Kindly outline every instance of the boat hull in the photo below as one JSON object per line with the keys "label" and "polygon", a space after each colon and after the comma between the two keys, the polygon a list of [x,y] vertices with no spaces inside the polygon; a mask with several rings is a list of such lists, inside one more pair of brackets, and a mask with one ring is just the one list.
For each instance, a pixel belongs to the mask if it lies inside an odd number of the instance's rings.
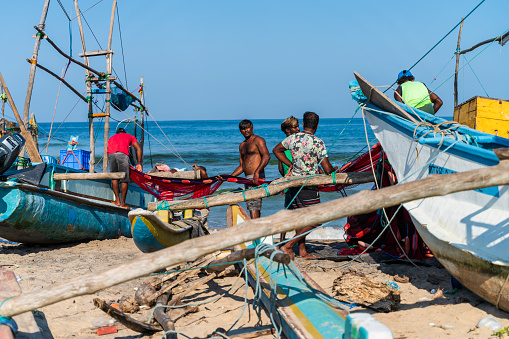
{"label": "boat hull", "polygon": [[55,244],[93,240],[111,239],[123,236],[130,237],[129,221],[127,215],[127,211],[112,204],[92,201],[88,199],[76,197],[70,194],[48,190],[39,187],[11,182],[2,182],[0,186],[0,236],[11,241],[36,244]]}
{"label": "boat hull", "polygon": [[175,245],[191,238],[192,226],[183,227],[163,221],[159,216],[152,212],[141,209],[137,209],[129,213],[129,218],[131,225],[131,233],[135,244],[142,252],[147,253],[154,252]]}
{"label": "boat hull", "polygon": [[[438,259],[450,273],[466,287],[483,298],[509,312],[509,287],[506,281],[509,273],[509,258],[507,250],[509,246],[509,186],[502,186],[461,192],[445,196],[422,199],[403,204],[411,216],[420,235]],[[416,126],[394,115],[387,115],[379,112],[366,110],[365,115],[374,133],[381,144],[397,176],[399,182],[417,180],[433,174],[443,174],[467,171],[495,165],[499,162],[493,151],[460,143],[454,143],[448,140],[442,144],[421,142],[414,139],[413,132]]]}
{"label": "boat hull", "polygon": [[467,251],[460,250],[455,246],[434,236],[428,229],[428,227],[423,225],[416,219],[412,217],[417,230],[422,238],[442,265],[465,287],[489,302],[508,312],[509,310],[509,285],[506,280],[509,274],[509,267],[505,265],[500,265],[480,258]]}

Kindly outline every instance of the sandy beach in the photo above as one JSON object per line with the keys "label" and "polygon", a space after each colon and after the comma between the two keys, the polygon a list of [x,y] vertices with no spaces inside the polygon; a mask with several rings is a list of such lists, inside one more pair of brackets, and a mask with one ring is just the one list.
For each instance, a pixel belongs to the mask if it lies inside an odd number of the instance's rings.
{"label": "sandy beach", "polygon": [[[444,294],[445,298],[433,299],[432,289],[451,291],[450,275],[434,258],[414,266],[407,262],[394,259],[379,253],[371,253],[353,262],[340,262],[329,260],[318,260],[308,261],[296,259],[296,264],[309,274],[328,293],[332,293],[333,281],[344,272],[352,270],[361,272],[372,282],[394,282],[394,275],[409,277],[409,283],[396,283],[401,295],[401,304],[397,310],[389,313],[378,312],[361,307],[354,307],[351,312],[369,312],[391,329],[395,338],[489,338],[493,331],[486,327],[476,329],[476,324],[483,318],[490,316],[498,320],[504,327],[509,325],[508,314],[497,309],[466,289],[460,289],[454,294]],[[24,292],[41,289],[79,276],[104,271],[142,255],[130,238],[56,246],[0,245],[0,267],[14,271]],[[199,305],[199,312],[189,314],[176,322],[176,330],[190,337],[204,338],[219,328],[228,329],[242,316],[234,328],[247,328],[271,324],[266,312],[262,310],[260,317],[252,310],[253,290],[245,288],[244,279],[233,276],[214,279],[187,297],[185,303],[201,303],[225,295],[214,302]],[[97,327],[115,326],[119,333],[103,335],[104,338],[162,338],[162,331],[151,335],[143,335],[126,328],[95,307],[92,300],[98,298],[116,304],[124,294],[134,295],[135,290],[146,278],[140,278],[101,291],[92,295],[81,296],[39,309],[33,313],[44,338],[97,338]],[[338,249],[344,247],[346,243],[339,241],[314,241],[309,241],[310,252],[320,257],[333,259]],[[149,318],[151,309],[146,308],[133,315],[137,320],[145,321]],[[245,298],[249,304],[243,312]],[[29,338],[21,333],[18,338]],[[275,335],[267,335],[263,338],[271,338]]]}

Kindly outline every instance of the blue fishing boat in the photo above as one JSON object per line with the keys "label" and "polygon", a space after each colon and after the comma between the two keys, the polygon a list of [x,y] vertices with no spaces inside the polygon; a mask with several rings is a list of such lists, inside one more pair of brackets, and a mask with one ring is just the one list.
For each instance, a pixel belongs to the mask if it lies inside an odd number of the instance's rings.
{"label": "blue fishing boat", "polygon": [[[265,307],[269,312],[278,329],[288,338],[295,339],[313,338],[364,339],[374,338],[381,339],[393,338],[391,330],[372,316],[366,313],[360,313],[350,314],[347,308],[341,307],[340,303],[326,293],[319,284],[306,274],[300,271],[296,265],[292,263],[284,268],[265,257],[261,256],[256,259],[248,260],[247,266],[249,283],[260,297]],[[243,208],[237,205],[230,205],[227,212],[227,219],[228,227],[233,227],[250,218]],[[271,243],[272,237],[267,237],[263,239],[235,246],[235,250],[253,248],[262,243]]]}
{"label": "blue fishing boat", "polygon": [[131,225],[130,231],[135,244],[142,252],[147,253],[154,252],[180,243],[186,240],[208,234],[208,230],[204,227],[199,219],[192,216],[192,210],[184,210],[182,217],[185,219],[179,220],[173,220],[172,213],[168,210],[148,211],[141,208],[129,212],[129,218]]}
{"label": "blue fishing boat", "polygon": [[[501,186],[462,192],[418,200],[403,204],[410,215],[420,235],[436,257],[452,275],[470,290],[502,309],[509,311],[509,253],[507,249],[509,245],[509,186]],[[435,174],[444,174],[462,172],[497,165],[501,161],[493,150],[509,148],[509,139],[475,130],[393,101],[357,73],[354,73],[362,92],[352,96],[359,99],[363,112],[375,135],[380,142],[395,172],[399,182],[417,180]]]}
{"label": "blue fishing boat", "polygon": [[[111,187],[111,180],[104,179],[94,180],[54,180],[54,173],[84,173],[77,170],[56,164],[47,164],[43,163],[13,174],[5,173],[0,184],[0,237],[11,241],[36,244],[54,244],[92,240],[110,239],[122,236],[131,237],[130,226],[127,209],[112,204],[113,194]],[[156,200],[153,196],[134,185],[129,185],[126,203],[132,206],[146,206],[148,202]]]}

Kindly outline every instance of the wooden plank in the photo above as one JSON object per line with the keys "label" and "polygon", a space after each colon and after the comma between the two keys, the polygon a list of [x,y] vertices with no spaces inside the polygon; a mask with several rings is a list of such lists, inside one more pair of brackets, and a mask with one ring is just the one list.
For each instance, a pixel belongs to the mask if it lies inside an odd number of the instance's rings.
{"label": "wooden plank", "polygon": [[386,207],[434,196],[441,196],[457,192],[496,186],[509,185],[509,161],[501,161],[499,165],[465,172],[441,175],[431,175],[423,179],[387,187],[375,191],[368,190],[346,197],[292,211],[284,210],[270,216],[247,221],[235,228],[222,230],[207,236],[191,239],[169,248],[154,253],[144,254],[135,259],[106,271],[80,276],[66,282],[51,285],[43,289],[24,293],[5,302],[0,309],[1,314],[8,317],[33,310],[81,295],[92,294],[98,291],[151,273],[179,263],[193,261],[207,254],[256,239],[334,220],[349,216],[362,214]]}
{"label": "wooden plank", "polygon": [[186,179],[201,179],[200,171],[198,170],[193,170],[191,171],[178,171],[174,173],[168,172],[150,172],[146,173],[147,175],[157,177],[165,178]]}
{"label": "wooden plank", "polygon": [[[0,302],[7,298],[19,295],[23,292],[22,291],[16,279],[14,272],[0,267]],[[18,326],[18,331],[31,338],[42,338],[42,335],[31,311],[14,316],[13,318],[16,322]],[[7,334],[11,331],[8,331],[0,324],[0,334]],[[4,336],[0,337],[4,339]]]}
{"label": "wooden plank", "polygon": [[370,83],[356,72],[354,74],[364,95],[368,98],[368,100],[377,106],[388,112],[393,113],[401,117],[411,121],[417,124],[418,122],[416,119],[403,109],[397,104],[389,98],[377,88]]}
{"label": "wooden plank", "polygon": [[113,54],[115,53],[111,50],[97,50],[93,51],[87,51],[78,55],[81,57],[86,57],[101,56],[109,54]]}
{"label": "wooden plank", "polygon": [[30,133],[26,129],[22,119],[21,118],[16,107],[8,89],[3,78],[0,72],[0,81],[3,87],[8,99],[10,105],[16,118],[21,134],[26,141],[25,144],[27,151],[32,162],[42,162],[42,159],[39,153],[36,145]]}
{"label": "wooden plank", "polygon": [[53,173],[53,180],[84,180],[107,179],[124,179],[127,173],[122,172],[118,172],[96,173],[87,173]]}

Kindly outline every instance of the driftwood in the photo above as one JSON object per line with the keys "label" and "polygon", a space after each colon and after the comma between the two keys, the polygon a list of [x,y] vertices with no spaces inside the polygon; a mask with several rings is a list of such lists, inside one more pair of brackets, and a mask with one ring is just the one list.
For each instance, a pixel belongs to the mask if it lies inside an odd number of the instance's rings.
{"label": "driftwood", "polygon": [[[215,257],[221,253],[220,251],[216,251],[212,253],[202,257],[189,264],[184,265],[182,269],[188,269],[196,267],[206,262],[210,262],[210,261],[215,259]],[[159,287],[165,282],[181,274],[186,273],[184,272],[176,272],[174,273],[168,274],[167,276],[162,279],[157,283],[153,283],[152,285],[157,288]],[[197,271],[198,273],[199,271],[200,270],[197,269],[188,271],[187,272]]]}
{"label": "driftwood", "polygon": [[161,331],[161,326],[148,324],[137,320],[132,317],[113,307],[108,304],[99,298],[93,299],[94,305],[125,326],[130,329],[137,332],[142,333],[152,333],[156,332]]}
{"label": "driftwood", "polygon": [[[233,262],[245,259],[249,260],[254,258],[256,249],[254,248],[250,248],[234,252],[224,258],[212,261],[206,269],[207,272],[210,273],[217,271],[222,271],[227,267],[234,264]],[[281,252],[274,255],[273,261],[284,264],[289,264],[291,260],[289,255]],[[268,250],[261,254],[262,255],[270,259],[271,256],[274,250]],[[218,265],[224,263],[225,265]],[[217,265],[219,266],[211,266],[213,265]]]}
{"label": "driftwood", "polygon": [[[306,176],[298,177],[286,177],[278,179],[272,182],[267,186],[236,193],[230,193],[208,197],[199,199],[172,203],[170,208],[174,211],[189,209],[202,209],[217,206],[235,204],[245,201],[254,200],[276,194],[283,191],[288,188],[293,187],[299,187],[303,185],[308,186],[316,186],[330,184],[360,184],[374,181],[372,173],[337,173],[334,178],[330,175],[317,175],[310,178]],[[157,210],[159,205],[166,205],[166,202],[160,203],[153,203],[148,203],[148,210]]]}
{"label": "driftwood", "polygon": [[[183,282],[190,277],[196,275],[201,271],[197,269],[193,270],[191,270],[183,273],[179,278],[172,282],[164,286],[157,292],[151,296],[146,299],[150,302],[157,299],[158,297],[164,293],[165,293],[178,285]],[[215,258],[210,258],[204,262],[201,263],[204,265],[208,265]]]}
{"label": "driftwood", "polygon": [[227,332],[223,329],[219,328],[208,336],[213,337],[215,333],[222,333],[233,339],[235,338],[240,339],[258,338],[259,337],[269,335],[274,335],[276,331],[275,330],[272,325],[267,325],[263,326],[250,328],[243,328],[237,329]]}
{"label": "driftwood", "polygon": [[[164,307],[157,307],[154,311],[154,317],[159,324],[160,324],[165,332],[170,331],[174,331],[175,327],[174,323],[170,317],[165,313]],[[156,304],[155,306],[162,305],[166,306],[169,298],[169,293],[166,293],[158,297]],[[177,333],[167,334],[166,338],[177,339]]]}
{"label": "driftwood", "polygon": [[92,294],[98,291],[154,272],[178,263],[193,261],[204,255],[242,243],[271,235],[289,231],[353,215],[363,214],[374,210],[428,197],[445,195],[457,192],[495,186],[509,185],[509,161],[503,161],[498,165],[466,172],[440,175],[431,175],[424,179],[388,187],[373,191],[363,191],[351,196],[291,211],[283,210],[271,216],[246,221],[234,228],[224,230],[202,237],[192,239],[154,253],[144,254],[135,259],[101,273],[93,273],[75,278],[63,283],[55,284],[41,290],[24,293],[14,298],[5,301],[0,310],[0,314],[7,317],[33,310],[81,295]]}
{"label": "driftwood", "polygon": [[400,291],[392,288],[381,282],[377,282],[366,278],[364,275],[352,270],[350,270],[334,280],[332,291],[335,298],[344,302],[351,302],[365,306],[374,309],[378,311],[387,312],[393,311],[398,309],[401,300]]}
{"label": "driftwood", "polygon": [[82,180],[103,179],[124,179],[126,175],[124,172],[109,172],[105,173],[53,173],[53,180]]}

